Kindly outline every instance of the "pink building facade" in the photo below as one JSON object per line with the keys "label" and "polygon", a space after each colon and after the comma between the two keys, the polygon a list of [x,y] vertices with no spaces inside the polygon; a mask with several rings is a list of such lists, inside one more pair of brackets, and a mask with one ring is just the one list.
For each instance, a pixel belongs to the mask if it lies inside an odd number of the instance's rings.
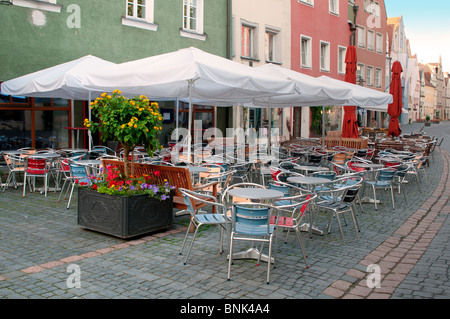
{"label": "pink building facade", "polygon": [[[345,72],[345,57],[346,49],[349,45],[352,33],[349,22],[349,5],[348,0],[291,0],[291,69],[312,76],[317,77],[325,75],[340,80],[344,80]],[[297,137],[305,137],[310,136],[314,133],[310,130],[314,115],[308,107],[293,107],[291,117],[292,136]],[[340,130],[342,123],[342,107],[332,107],[327,113],[326,131]]]}

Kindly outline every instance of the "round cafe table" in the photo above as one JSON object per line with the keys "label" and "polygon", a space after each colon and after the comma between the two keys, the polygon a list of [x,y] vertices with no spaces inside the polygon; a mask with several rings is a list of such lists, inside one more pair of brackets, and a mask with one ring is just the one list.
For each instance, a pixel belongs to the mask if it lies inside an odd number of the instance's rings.
{"label": "round cafe table", "polygon": [[300,171],[304,171],[306,174],[306,175],[310,172],[328,171],[329,171],[329,168],[318,166],[313,166],[299,165],[301,166],[296,166],[295,165],[294,170]]}
{"label": "round cafe table", "polygon": [[[314,192],[317,185],[329,184],[335,181],[325,178],[309,176],[300,177],[302,176],[294,176],[287,178],[288,182],[305,185],[307,185],[308,189]],[[310,239],[313,233],[317,235],[323,235],[324,231],[319,229],[315,226],[310,227],[312,224],[312,214],[310,214],[310,223],[305,223],[300,227],[301,231],[309,232]]]}

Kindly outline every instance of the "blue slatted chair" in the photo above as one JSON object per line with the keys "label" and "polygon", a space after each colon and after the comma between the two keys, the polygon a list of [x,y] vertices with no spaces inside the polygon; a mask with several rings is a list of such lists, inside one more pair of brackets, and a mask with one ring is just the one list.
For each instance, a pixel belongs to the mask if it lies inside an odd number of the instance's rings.
{"label": "blue slatted chair", "polygon": [[[232,213],[232,222],[230,240],[230,250],[228,270],[228,280],[230,280],[231,272],[231,265],[233,261],[233,247],[235,241],[260,242],[262,243],[259,255],[258,264],[260,262],[263,249],[265,243],[269,243],[269,252],[267,262],[268,264],[266,284],[270,284],[270,271],[272,262],[272,250],[276,236],[276,225],[271,224],[270,220],[272,216],[279,217],[279,212],[277,208],[267,204],[245,203],[240,203],[233,206]],[[273,260],[276,261],[275,255]]]}

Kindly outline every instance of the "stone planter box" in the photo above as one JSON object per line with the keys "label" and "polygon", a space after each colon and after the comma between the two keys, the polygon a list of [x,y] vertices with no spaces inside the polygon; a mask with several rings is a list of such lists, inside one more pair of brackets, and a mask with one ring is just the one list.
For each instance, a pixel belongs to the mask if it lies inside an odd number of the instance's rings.
{"label": "stone planter box", "polygon": [[78,225],[90,230],[125,239],[142,235],[152,232],[169,228],[173,225],[173,196],[163,202],[157,199],[149,198],[146,194],[131,196],[115,196],[107,194],[101,194],[96,191],[83,188],[78,188]]}

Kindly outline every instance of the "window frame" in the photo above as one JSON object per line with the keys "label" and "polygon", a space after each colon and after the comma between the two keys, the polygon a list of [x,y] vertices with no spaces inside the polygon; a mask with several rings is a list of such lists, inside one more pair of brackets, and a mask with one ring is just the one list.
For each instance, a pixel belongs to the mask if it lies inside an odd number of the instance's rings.
{"label": "window frame", "polygon": [[309,6],[314,7],[314,0],[298,0],[298,2]]}
{"label": "window frame", "polygon": [[[345,59],[347,48],[343,46],[338,46],[337,65],[337,70],[338,74],[345,75]],[[341,55],[341,51],[342,53],[342,61],[340,61]]]}
{"label": "window frame", "polygon": [[[325,41],[321,40],[320,43],[320,66],[320,71],[323,72],[330,72],[330,65],[331,57],[330,59],[331,51],[331,47],[330,42]],[[322,48],[325,47],[325,56],[323,56]]]}
{"label": "window frame", "polygon": [[[329,13],[334,15],[339,16],[339,0],[329,0]],[[333,1],[335,5],[334,12],[332,9],[332,3]]]}
{"label": "window frame", "polygon": [[[246,22],[242,22],[241,25],[241,51],[240,49],[241,58],[254,60],[257,59],[257,49],[256,51],[257,45],[256,41],[257,33],[257,26],[254,25]],[[246,49],[244,53],[244,28],[249,30],[250,32],[247,34],[249,35],[248,40],[248,44],[246,40],[245,42],[247,44],[248,50],[248,55]]]}
{"label": "window frame", "polygon": [[[282,32],[278,29],[273,28],[269,27],[265,27],[265,37],[264,41],[265,41],[264,45],[265,53],[264,51],[265,57],[265,61],[268,62],[280,64],[281,56],[279,50],[281,47],[280,41],[281,37],[280,32]],[[267,36],[268,35],[269,35],[271,36],[272,56],[271,60],[268,55]]]}
{"label": "window frame", "polygon": [[34,9],[47,11],[52,12],[61,13],[62,8],[63,6],[59,4],[57,4],[57,0],[38,0],[40,1],[32,0],[14,0],[13,3],[14,6],[24,7]]}
{"label": "window frame", "polygon": [[[300,66],[303,68],[308,69],[312,69],[312,38],[305,35],[301,35],[300,38]],[[304,54],[303,45],[303,40],[307,40],[307,47],[305,58],[303,58],[303,52]]]}
{"label": "window frame", "polygon": [[133,15],[128,15],[128,6],[130,5],[129,0],[126,0],[125,16],[122,17],[122,25],[139,28],[144,29],[151,31],[157,31],[158,25],[154,23],[154,0],[145,0],[144,8],[145,16],[144,18],[137,17],[137,13],[139,4],[137,3],[131,3],[133,6]]}
{"label": "window frame", "polygon": [[[367,35],[366,44],[367,50],[374,51],[375,51],[375,47],[376,35],[375,31],[370,29],[367,29]],[[369,34],[372,35],[372,39],[370,39]]]}
{"label": "window frame", "polygon": [[[361,48],[366,48],[366,37],[367,39],[366,32],[366,28],[362,26],[357,26],[357,46]],[[362,36],[363,44],[360,44],[360,36]]]}
{"label": "window frame", "polygon": [[[384,38],[382,33],[377,32],[375,37],[375,49],[376,53],[383,54],[383,48]],[[377,40],[380,39],[379,41]]]}
{"label": "window frame", "polygon": [[374,85],[374,67],[368,65],[366,68],[366,86],[369,87],[373,87]]}
{"label": "window frame", "polygon": [[[366,81],[365,72],[365,64],[361,63],[357,63],[356,84],[360,85],[358,79],[360,78],[364,81],[363,84]],[[365,85],[361,85],[363,86]]]}
{"label": "window frame", "polygon": [[[180,36],[200,40],[205,41],[207,37],[204,33],[204,0],[183,0],[182,5],[182,18],[180,32]],[[185,16],[185,8],[186,4],[190,4],[194,1],[196,1],[196,25],[195,29],[190,28],[190,22],[189,23],[189,27],[185,27],[185,18],[188,17],[188,21],[190,21],[190,16]]]}
{"label": "window frame", "polygon": [[[374,84],[376,88],[381,88],[382,86],[382,77],[383,79],[382,69],[380,68],[375,68],[375,82]],[[377,79],[377,73],[379,73],[378,80]]]}

